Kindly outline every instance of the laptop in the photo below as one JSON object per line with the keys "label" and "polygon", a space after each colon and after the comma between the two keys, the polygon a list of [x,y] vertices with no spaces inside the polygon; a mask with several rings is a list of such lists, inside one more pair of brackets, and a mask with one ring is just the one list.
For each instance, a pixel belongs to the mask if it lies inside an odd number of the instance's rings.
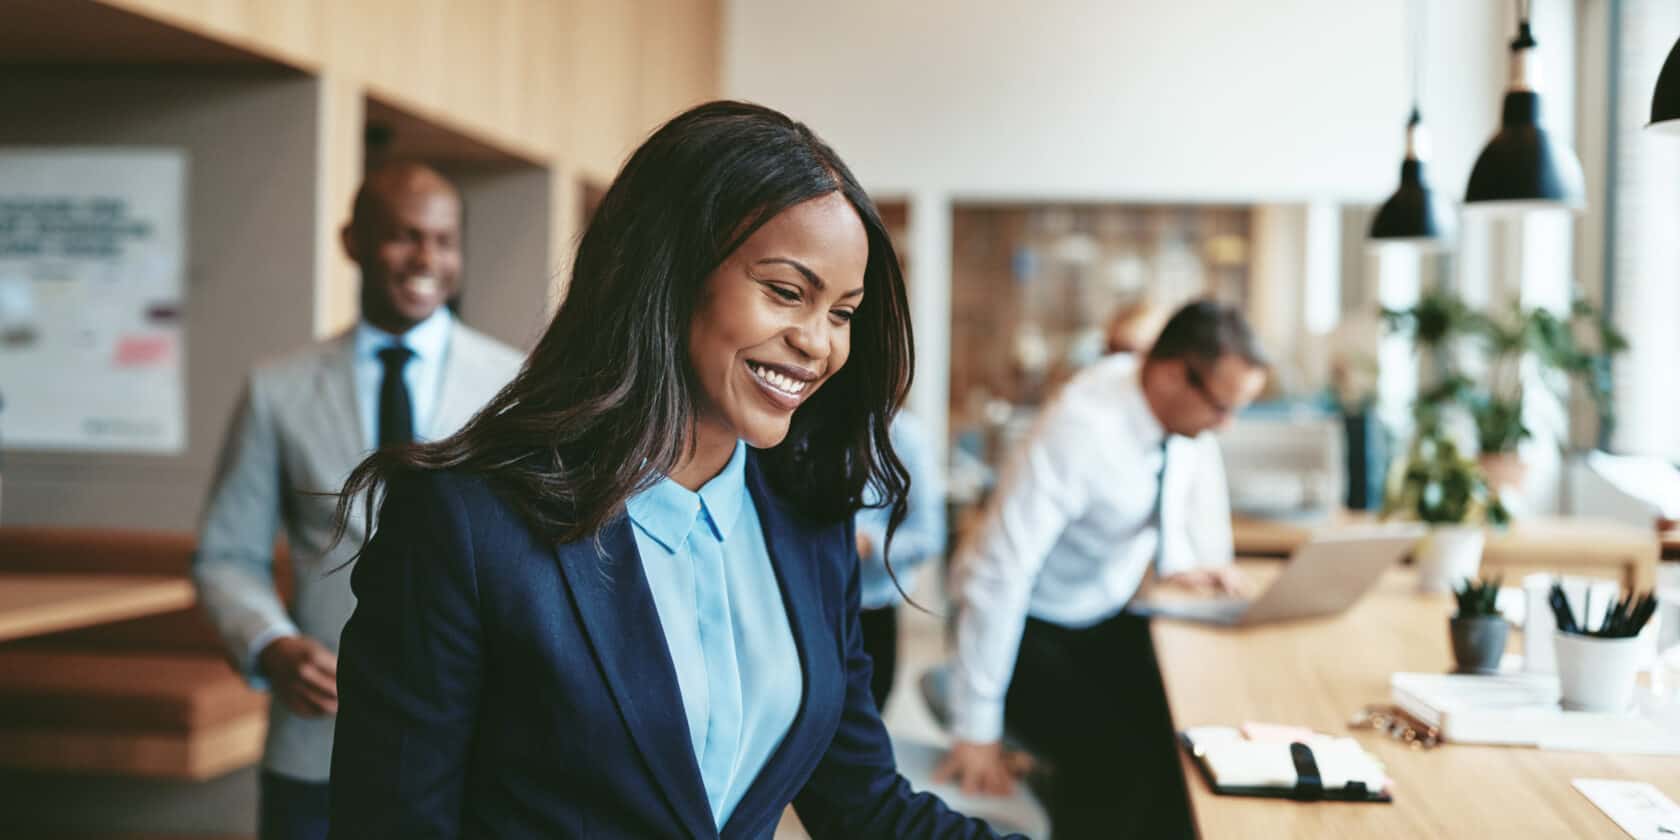
{"label": "laptop", "polygon": [[1230,626],[1245,626],[1339,614],[1365,594],[1388,569],[1410,552],[1426,532],[1425,526],[1406,524],[1338,528],[1318,531],[1292,554],[1284,569],[1264,592],[1254,599],[1223,598],[1176,601],[1149,601],[1134,603],[1130,609],[1138,614]]}

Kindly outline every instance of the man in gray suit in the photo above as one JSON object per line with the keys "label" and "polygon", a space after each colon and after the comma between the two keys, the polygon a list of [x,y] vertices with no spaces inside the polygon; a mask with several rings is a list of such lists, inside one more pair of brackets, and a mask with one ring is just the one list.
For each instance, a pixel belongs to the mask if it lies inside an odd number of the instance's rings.
{"label": "man in gray suit", "polygon": [[[462,201],[453,186],[434,170],[414,164],[394,164],[370,174],[358,192],[341,244],[361,269],[361,322],[343,334],[260,365],[252,372],[229,429],[204,516],[193,570],[199,596],[217,628],[237,669],[273,695],[262,777],[262,840],[325,838],[328,782],[336,708],[336,655],[340,634],[354,607],[348,572],[330,573],[347,561],[366,536],[357,517],[340,544],[331,548],[336,493],[352,468],[376,448],[451,435],[513,377],[522,362],[522,354],[458,323],[443,304],[458,290]],[[295,594],[289,612],[275,590],[271,561],[276,534],[283,527],[289,549]]]}

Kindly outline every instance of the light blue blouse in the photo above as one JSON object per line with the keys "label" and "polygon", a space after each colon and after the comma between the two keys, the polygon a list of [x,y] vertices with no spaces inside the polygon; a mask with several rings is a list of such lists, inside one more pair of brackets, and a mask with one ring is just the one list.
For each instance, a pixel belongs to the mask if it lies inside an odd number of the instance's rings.
{"label": "light blue blouse", "polygon": [[630,498],[625,505],[675,669],[694,751],[716,824],[721,828],[791,726],[802,700],[801,666],[778,581],[768,553],[758,513],[745,484],[746,446],[739,442],[725,470],[694,493],[667,478]]}

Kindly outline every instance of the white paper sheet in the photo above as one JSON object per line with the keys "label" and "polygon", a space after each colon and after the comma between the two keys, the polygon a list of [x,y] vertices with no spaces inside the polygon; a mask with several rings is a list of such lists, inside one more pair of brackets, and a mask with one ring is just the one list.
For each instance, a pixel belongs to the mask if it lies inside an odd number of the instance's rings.
{"label": "white paper sheet", "polygon": [[1596,779],[1574,779],[1572,785],[1635,840],[1674,840],[1680,836],[1680,806],[1650,783],[1622,780]]}

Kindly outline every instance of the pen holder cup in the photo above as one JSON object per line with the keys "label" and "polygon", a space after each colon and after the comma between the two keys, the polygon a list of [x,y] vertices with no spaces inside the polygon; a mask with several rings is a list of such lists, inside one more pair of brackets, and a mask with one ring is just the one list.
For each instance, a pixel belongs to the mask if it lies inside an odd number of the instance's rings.
{"label": "pen holder cup", "polygon": [[1636,684],[1640,649],[1638,638],[1600,638],[1573,633],[1559,632],[1555,635],[1556,661],[1562,705],[1565,710],[1618,713],[1627,711],[1631,705]]}

